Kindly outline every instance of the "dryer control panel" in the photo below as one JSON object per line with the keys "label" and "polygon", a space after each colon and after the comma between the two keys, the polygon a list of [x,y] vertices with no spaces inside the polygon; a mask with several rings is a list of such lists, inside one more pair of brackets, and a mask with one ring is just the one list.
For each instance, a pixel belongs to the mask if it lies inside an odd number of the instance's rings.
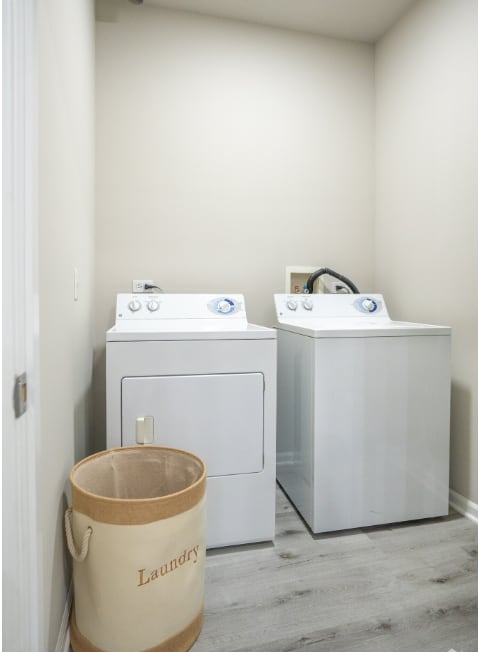
{"label": "dryer control panel", "polygon": [[306,320],[312,318],[318,319],[331,318],[353,318],[357,319],[367,315],[371,319],[389,320],[387,309],[382,295],[378,294],[275,294],[274,298],[277,317],[279,322],[286,320]]}
{"label": "dryer control panel", "polygon": [[234,321],[237,326],[247,323],[244,299],[243,295],[233,294],[228,295],[198,294],[118,294],[116,306],[116,326],[122,328],[133,322],[138,326],[143,323],[180,322],[197,320],[202,321],[215,322],[215,328],[221,328],[221,323]]}

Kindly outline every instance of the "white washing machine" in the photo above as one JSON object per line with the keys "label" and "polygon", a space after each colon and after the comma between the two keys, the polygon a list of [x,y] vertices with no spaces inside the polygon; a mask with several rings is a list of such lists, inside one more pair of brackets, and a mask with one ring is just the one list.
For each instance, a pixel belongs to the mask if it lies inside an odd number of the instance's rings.
{"label": "white washing machine", "polygon": [[150,444],[186,449],[200,456],[207,464],[207,547],[215,547],[273,540],[275,527],[276,417],[276,364],[277,342],[275,330],[247,323],[244,297],[236,294],[225,296],[198,294],[120,294],[117,298],[115,326],[106,333],[107,377],[107,447]]}
{"label": "white washing machine", "polygon": [[450,331],[448,327],[390,321],[383,297],[379,294],[367,295],[291,295],[279,294],[274,297],[277,316],[278,350],[277,478],[313,533],[319,533],[444,515],[448,513],[450,405]]}

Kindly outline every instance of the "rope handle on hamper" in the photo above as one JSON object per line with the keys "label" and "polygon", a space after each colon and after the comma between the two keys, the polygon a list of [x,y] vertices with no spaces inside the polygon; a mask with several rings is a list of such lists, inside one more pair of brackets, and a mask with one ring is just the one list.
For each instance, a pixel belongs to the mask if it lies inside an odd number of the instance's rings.
{"label": "rope handle on hamper", "polygon": [[71,520],[72,514],[72,508],[68,508],[65,513],[65,529],[68,549],[73,559],[78,562],[83,562],[87,556],[89,543],[92,532],[92,528],[89,526],[86,530],[83,537],[80,552],[77,551],[73,537]]}

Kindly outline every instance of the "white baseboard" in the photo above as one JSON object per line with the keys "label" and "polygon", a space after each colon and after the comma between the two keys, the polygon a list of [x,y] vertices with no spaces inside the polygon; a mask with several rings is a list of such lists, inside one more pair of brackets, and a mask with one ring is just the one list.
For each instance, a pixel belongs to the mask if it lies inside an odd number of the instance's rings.
{"label": "white baseboard", "polygon": [[478,505],[451,489],[449,491],[449,503],[451,507],[464,516],[477,524],[478,522]]}
{"label": "white baseboard", "polygon": [[73,592],[73,586],[71,583],[66,598],[65,605],[56,646],[55,652],[70,652],[70,636],[69,623]]}

